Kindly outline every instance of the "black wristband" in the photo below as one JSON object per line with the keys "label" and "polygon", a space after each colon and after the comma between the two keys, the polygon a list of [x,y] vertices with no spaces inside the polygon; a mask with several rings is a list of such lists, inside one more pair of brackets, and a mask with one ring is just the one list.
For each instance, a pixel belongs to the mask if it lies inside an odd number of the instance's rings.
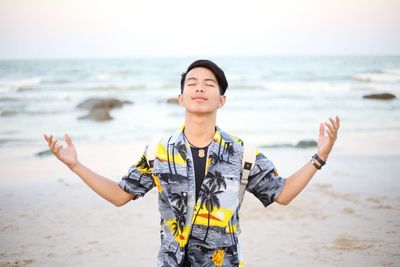
{"label": "black wristband", "polygon": [[321,166],[316,163],[315,163],[314,159],[315,160],[313,156],[311,159],[311,162],[317,170],[321,170]]}
{"label": "black wristband", "polygon": [[313,158],[319,163],[321,167],[325,165],[326,163],[326,161],[324,161],[317,155],[319,154],[315,154],[311,157]]}

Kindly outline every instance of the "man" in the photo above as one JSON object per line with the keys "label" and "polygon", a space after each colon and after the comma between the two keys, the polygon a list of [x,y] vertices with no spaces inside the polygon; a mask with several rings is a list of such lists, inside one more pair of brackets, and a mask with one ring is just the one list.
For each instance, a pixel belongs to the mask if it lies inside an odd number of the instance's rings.
{"label": "man", "polygon": [[[240,207],[239,192],[242,171],[243,141],[223,131],[216,126],[217,110],[225,105],[226,99],[225,92],[228,86],[224,72],[214,63],[208,60],[198,60],[191,64],[181,78],[181,92],[178,103],[185,108],[185,124],[172,135],[161,139],[157,145],[154,162],[150,168],[145,152],[139,162],[130,168],[129,173],[118,183],[96,174],[77,160],[76,150],[69,135],[65,135],[67,147],[58,144],[52,136],[44,136],[53,154],[64,163],[98,194],[115,205],[121,206],[132,200],[143,196],[155,186],[159,193],[159,208],[161,215],[161,246],[158,258],[158,266],[242,266],[238,242],[239,226],[238,211]],[[324,165],[335,143],[340,123],[339,116],[319,125],[318,152],[299,170],[285,179],[279,176],[272,162],[257,150],[255,165],[251,170],[246,190],[254,194],[266,207],[273,202],[286,205],[299,194],[311,179],[317,170]]]}

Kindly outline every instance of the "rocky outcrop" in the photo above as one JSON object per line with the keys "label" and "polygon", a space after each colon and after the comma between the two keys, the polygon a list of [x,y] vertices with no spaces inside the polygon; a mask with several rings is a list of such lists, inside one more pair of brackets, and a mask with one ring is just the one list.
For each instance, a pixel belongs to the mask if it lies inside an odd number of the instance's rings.
{"label": "rocky outcrop", "polygon": [[36,153],[35,154],[36,157],[46,157],[52,155],[51,151],[47,149],[47,150],[40,151]]}
{"label": "rocky outcrop", "polygon": [[122,107],[125,104],[132,104],[132,102],[128,101],[123,101],[113,98],[89,98],[77,105],[77,108],[89,110],[101,108],[102,109],[110,109]]}
{"label": "rocky outcrop", "polygon": [[388,100],[396,98],[396,96],[392,94],[388,93],[379,93],[381,94],[376,94],[364,95],[363,98],[366,99],[373,99],[384,100]]}
{"label": "rocky outcrop", "polygon": [[295,147],[298,148],[306,148],[313,147],[317,146],[317,142],[314,140],[302,140],[298,142]]}
{"label": "rocky outcrop", "polygon": [[89,98],[77,105],[77,108],[82,109],[88,110],[90,112],[84,116],[78,117],[78,119],[88,119],[96,121],[105,121],[113,119],[109,113],[111,109],[118,108],[122,107],[125,104],[133,104],[129,101],[123,101],[113,98]]}
{"label": "rocky outcrop", "polygon": [[90,110],[89,114],[88,114],[84,116],[78,117],[78,119],[90,119],[96,121],[102,121],[111,120],[113,119],[109,113],[109,109],[104,108],[96,108],[91,110]]}
{"label": "rocky outcrop", "polygon": [[314,140],[301,140],[295,145],[287,143],[274,144],[268,145],[262,145],[259,147],[266,148],[310,148],[315,147],[317,146],[317,142]]}
{"label": "rocky outcrop", "polygon": [[168,104],[179,104],[178,99],[179,98],[174,97],[176,98],[168,98],[167,101]]}

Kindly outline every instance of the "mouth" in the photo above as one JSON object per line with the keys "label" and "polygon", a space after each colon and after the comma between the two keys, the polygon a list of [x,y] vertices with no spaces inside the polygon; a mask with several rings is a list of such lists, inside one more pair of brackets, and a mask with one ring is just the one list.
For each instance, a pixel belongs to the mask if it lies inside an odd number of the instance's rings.
{"label": "mouth", "polygon": [[207,98],[200,96],[199,96],[192,97],[192,100],[199,100],[206,101],[207,99]]}

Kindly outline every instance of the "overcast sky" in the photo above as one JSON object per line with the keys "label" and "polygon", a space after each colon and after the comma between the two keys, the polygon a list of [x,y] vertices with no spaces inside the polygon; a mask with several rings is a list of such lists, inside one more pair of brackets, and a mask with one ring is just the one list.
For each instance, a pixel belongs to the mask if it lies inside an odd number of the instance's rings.
{"label": "overcast sky", "polygon": [[147,0],[0,0],[0,59],[17,58],[94,58],[170,56],[219,56],[296,55],[353,55],[400,54],[400,0],[255,0],[238,1],[232,0],[161,0],[157,1]]}

